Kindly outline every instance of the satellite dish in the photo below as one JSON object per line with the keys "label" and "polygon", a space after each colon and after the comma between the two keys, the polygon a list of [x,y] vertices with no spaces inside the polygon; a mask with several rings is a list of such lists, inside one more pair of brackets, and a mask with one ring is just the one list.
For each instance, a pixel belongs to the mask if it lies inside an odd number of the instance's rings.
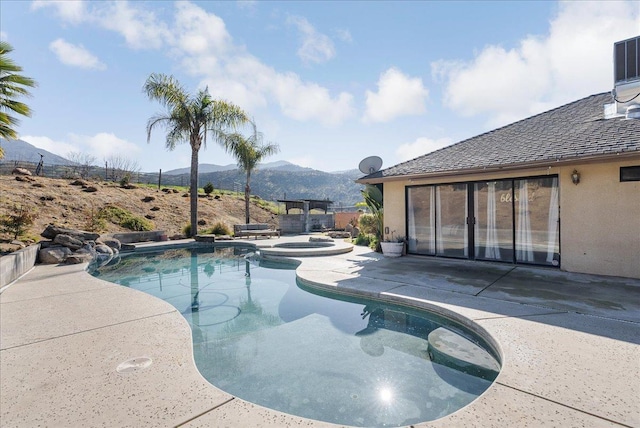
{"label": "satellite dish", "polygon": [[359,164],[359,169],[362,173],[367,174],[371,174],[379,171],[383,163],[382,159],[377,156],[369,156],[361,161]]}

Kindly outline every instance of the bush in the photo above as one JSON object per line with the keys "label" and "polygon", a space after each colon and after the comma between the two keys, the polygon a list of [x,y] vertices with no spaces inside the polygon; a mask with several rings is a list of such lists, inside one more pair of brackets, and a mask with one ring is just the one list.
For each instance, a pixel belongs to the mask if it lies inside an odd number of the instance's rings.
{"label": "bush", "polygon": [[182,229],[183,234],[188,237],[191,237],[191,225],[192,224],[188,223]]}
{"label": "bush", "polygon": [[131,178],[131,174],[130,173],[126,173],[121,179],[119,182],[119,183],[121,187],[125,187],[129,185],[130,183]]}
{"label": "bush", "polygon": [[27,207],[19,205],[14,205],[11,213],[4,215],[0,218],[0,230],[13,235],[13,239],[17,239],[20,235],[24,234],[33,223],[37,215]]}
{"label": "bush", "polygon": [[113,223],[120,225],[120,226],[133,231],[146,231],[154,229],[154,224],[145,218],[135,216],[131,213],[115,205],[109,205],[99,210],[99,216]]}
{"label": "bush", "polygon": [[354,244],[356,245],[363,246],[367,246],[373,249],[377,246],[377,239],[375,235],[371,234],[360,233],[354,240]]}
{"label": "bush", "polygon": [[378,222],[375,215],[368,213],[364,213],[359,217],[358,222],[359,226],[362,233],[365,234],[378,235]]}
{"label": "bush", "polygon": [[208,182],[203,188],[204,191],[207,196],[208,196],[214,191],[214,187],[212,183],[210,182]]}
{"label": "bush", "polygon": [[229,227],[225,224],[221,222],[218,222],[214,224],[209,233],[211,234],[218,235],[231,235],[231,231]]}

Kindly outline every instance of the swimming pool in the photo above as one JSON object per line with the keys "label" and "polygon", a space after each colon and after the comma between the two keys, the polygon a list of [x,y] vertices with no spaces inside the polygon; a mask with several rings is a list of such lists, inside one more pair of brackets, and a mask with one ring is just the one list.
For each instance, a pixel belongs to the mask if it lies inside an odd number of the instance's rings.
{"label": "swimming pool", "polygon": [[[237,397],[269,408],[312,419],[354,426],[402,426],[436,419],[451,413],[468,404],[489,387],[500,369],[496,353],[481,339],[460,326],[429,312],[357,298],[329,294],[296,283],[295,264],[262,260],[253,253],[251,247],[227,247],[179,249],[125,256],[110,265],[90,270],[94,276],[151,294],[168,302],[177,308],[191,325],[195,362],[202,375],[215,386]],[[449,355],[448,350],[453,347],[482,356],[472,364]]]}

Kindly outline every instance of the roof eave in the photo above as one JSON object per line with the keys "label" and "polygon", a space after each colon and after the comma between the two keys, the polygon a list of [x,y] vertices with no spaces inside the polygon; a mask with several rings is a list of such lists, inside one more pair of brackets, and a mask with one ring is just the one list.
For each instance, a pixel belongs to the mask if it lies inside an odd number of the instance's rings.
{"label": "roof eave", "polygon": [[479,174],[491,172],[510,172],[525,169],[531,169],[543,167],[563,166],[567,165],[583,163],[595,163],[602,162],[614,159],[623,159],[636,157],[640,158],[640,151],[630,151],[628,152],[619,152],[607,154],[596,154],[588,156],[580,156],[565,158],[550,159],[517,163],[505,164],[454,170],[391,176],[387,177],[363,178],[356,180],[356,183],[363,184],[377,184],[386,182],[412,180],[427,179],[431,179],[441,177],[450,177],[454,176]]}

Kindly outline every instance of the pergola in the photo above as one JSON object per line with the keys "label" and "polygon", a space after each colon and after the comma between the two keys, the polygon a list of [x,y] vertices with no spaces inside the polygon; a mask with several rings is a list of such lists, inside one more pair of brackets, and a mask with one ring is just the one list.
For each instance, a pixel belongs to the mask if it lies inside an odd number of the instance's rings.
{"label": "pergola", "polygon": [[278,202],[285,204],[285,210],[288,215],[290,209],[299,209],[303,211],[310,211],[314,209],[319,209],[323,210],[326,215],[328,211],[328,208],[333,202],[329,200],[300,199],[296,200],[278,200]]}

